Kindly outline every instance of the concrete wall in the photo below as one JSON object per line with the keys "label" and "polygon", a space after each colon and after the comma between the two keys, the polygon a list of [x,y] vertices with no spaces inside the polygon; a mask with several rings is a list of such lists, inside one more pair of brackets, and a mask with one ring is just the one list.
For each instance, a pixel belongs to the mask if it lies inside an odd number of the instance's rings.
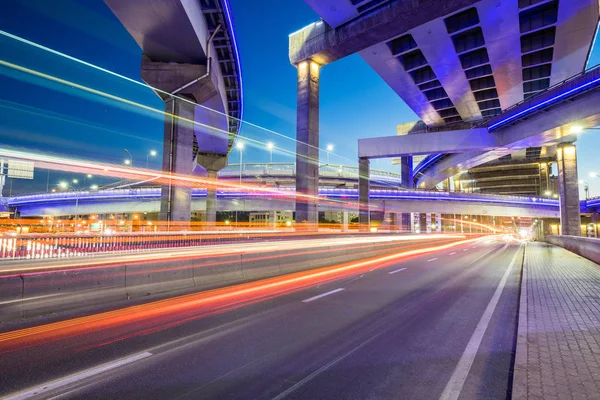
{"label": "concrete wall", "polygon": [[[289,273],[313,269],[401,251],[414,246],[413,241],[391,241],[362,247],[345,245],[302,249],[291,251],[276,251],[222,255],[211,257],[195,257],[156,261],[114,263],[86,268],[78,268],[0,276],[0,322],[71,309],[129,299],[176,290],[195,289],[200,290],[257,280]],[[435,241],[436,244],[449,243],[457,239],[449,238]]]}
{"label": "concrete wall", "polygon": [[547,242],[565,249],[588,259],[600,265],[600,239],[562,235],[552,235],[545,238]]}

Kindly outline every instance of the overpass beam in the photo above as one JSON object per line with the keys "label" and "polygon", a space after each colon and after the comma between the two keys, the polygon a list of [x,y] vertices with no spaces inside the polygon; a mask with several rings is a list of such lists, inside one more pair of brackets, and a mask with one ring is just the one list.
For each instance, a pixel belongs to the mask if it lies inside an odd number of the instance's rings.
{"label": "overpass beam", "polygon": [[316,199],[318,195],[319,171],[319,105],[320,65],[311,60],[298,63],[297,98],[297,126],[296,175],[296,191],[309,197],[296,202],[296,223],[306,230],[316,230],[318,226],[318,205]]}
{"label": "overpass beam", "polygon": [[577,168],[576,146],[571,143],[564,143],[557,146],[558,182],[561,230],[562,235],[580,236],[581,232],[581,228],[579,192],[579,188]]}
{"label": "overpass beam", "polygon": [[414,188],[413,165],[413,156],[403,156],[400,158],[401,162],[401,183],[403,188],[411,189]]}
{"label": "overpass beam", "polygon": [[370,181],[370,160],[367,158],[359,158],[359,177],[358,181],[359,187],[359,229],[362,231],[368,231],[370,227],[370,210],[369,203]]}

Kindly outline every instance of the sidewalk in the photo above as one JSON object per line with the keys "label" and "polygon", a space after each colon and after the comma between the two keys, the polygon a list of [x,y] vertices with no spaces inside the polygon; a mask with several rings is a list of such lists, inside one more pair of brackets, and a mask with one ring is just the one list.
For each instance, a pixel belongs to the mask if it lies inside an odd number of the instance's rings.
{"label": "sidewalk", "polygon": [[515,362],[512,399],[529,399],[600,399],[600,266],[561,248],[544,243],[531,243],[526,248],[521,289],[517,344]]}

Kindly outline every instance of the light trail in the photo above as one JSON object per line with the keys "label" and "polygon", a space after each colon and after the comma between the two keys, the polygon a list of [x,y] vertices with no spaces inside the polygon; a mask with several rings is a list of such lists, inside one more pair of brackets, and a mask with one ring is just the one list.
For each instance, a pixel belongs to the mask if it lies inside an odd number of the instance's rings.
{"label": "light trail", "polygon": [[474,226],[483,228],[488,230],[493,233],[501,233],[502,231],[501,229],[497,229],[495,226],[479,223],[471,220],[448,218],[441,218],[441,220],[446,221],[458,223],[469,226]]}
{"label": "light trail", "polygon": [[[64,270],[82,270],[98,268],[121,267],[123,263],[132,264],[144,264],[150,256],[155,261],[166,261],[170,262],[189,259],[197,260],[223,256],[246,254],[257,254],[275,251],[290,251],[311,248],[310,253],[319,252],[329,253],[331,247],[352,245],[354,250],[368,249],[374,249],[394,243],[398,244],[451,239],[465,239],[464,235],[414,235],[409,236],[372,236],[341,238],[323,238],[256,243],[240,243],[203,248],[193,248],[186,251],[176,250],[164,250],[134,254],[108,255],[102,259],[83,259],[79,258],[75,260],[35,259],[27,261],[41,261],[45,262],[39,265],[35,264],[24,266],[22,261],[15,261],[15,265],[0,267],[0,280],[17,276],[30,275],[37,275]],[[296,256],[306,254],[306,252],[287,253],[286,256]],[[294,237],[302,234],[298,233],[292,233],[286,236]],[[189,266],[181,266],[173,269],[182,269],[189,268]],[[256,262],[266,258],[255,258]],[[218,262],[206,266],[220,265]],[[314,250],[319,248],[326,248],[323,250]]]}
{"label": "light trail", "polygon": [[357,204],[346,201],[309,195],[293,191],[287,192],[274,190],[258,186],[196,176],[179,174],[170,174],[159,171],[127,167],[86,161],[55,156],[44,155],[5,148],[0,148],[0,157],[17,159],[36,162],[43,168],[61,171],[68,171],[79,173],[124,178],[142,181],[154,178],[157,184],[171,185],[182,187],[204,187],[212,189],[248,191],[252,193],[260,193],[278,198],[284,198],[300,200],[316,200],[324,204],[343,204],[351,207]]}
{"label": "light trail", "polygon": [[[4,333],[0,335],[0,351],[4,352],[76,336],[102,331],[107,333],[107,340],[93,347],[104,345],[142,334],[146,334],[167,328],[188,321],[228,311],[261,301],[360,273],[366,271],[385,267],[392,263],[429,253],[439,251],[474,242],[480,239],[469,239],[424,246],[383,256],[374,257],[356,262],[346,263],[257,281],[158,301],[64,321]],[[125,324],[135,324],[135,331],[116,337],[107,330],[116,328]],[[151,322],[159,317],[162,324],[156,325]]]}
{"label": "light trail", "polygon": [[[181,97],[151,86],[144,83],[88,62],[42,45],[10,33],[0,29],[0,34],[6,37],[35,48],[41,50],[48,52],[55,55],[85,66],[124,80],[128,82],[175,98],[183,102],[194,105],[218,114],[238,121],[242,123],[277,136],[284,139],[297,143],[298,140],[280,133],[244,120],[227,115],[227,114],[193,102],[185,98]],[[356,161],[349,158],[333,152],[329,152],[337,157],[354,162]],[[264,146],[265,143],[244,137],[244,140],[250,140],[254,142],[258,145]],[[287,150],[278,148],[277,150],[285,153],[294,154],[296,153]],[[307,146],[318,149],[320,151],[327,151],[319,147],[306,144]],[[165,114],[164,111],[159,111]]]}

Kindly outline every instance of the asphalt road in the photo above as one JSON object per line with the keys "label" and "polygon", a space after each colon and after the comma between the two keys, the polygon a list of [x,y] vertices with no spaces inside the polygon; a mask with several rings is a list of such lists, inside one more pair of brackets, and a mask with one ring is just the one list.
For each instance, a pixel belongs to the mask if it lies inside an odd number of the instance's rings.
{"label": "asphalt road", "polygon": [[13,339],[7,334],[0,335],[0,396],[14,395],[24,390],[18,398],[153,399],[440,399],[502,399],[508,396],[516,330],[522,251],[518,244],[481,241],[377,267],[371,271],[288,294],[272,297],[236,308],[222,307],[218,313],[195,313],[188,309],[178,320],[156,318],[150,330],[147,324],[126,317],[102,329],[91,329],[84,334],[43,337],[32,331],[25,339]]}

